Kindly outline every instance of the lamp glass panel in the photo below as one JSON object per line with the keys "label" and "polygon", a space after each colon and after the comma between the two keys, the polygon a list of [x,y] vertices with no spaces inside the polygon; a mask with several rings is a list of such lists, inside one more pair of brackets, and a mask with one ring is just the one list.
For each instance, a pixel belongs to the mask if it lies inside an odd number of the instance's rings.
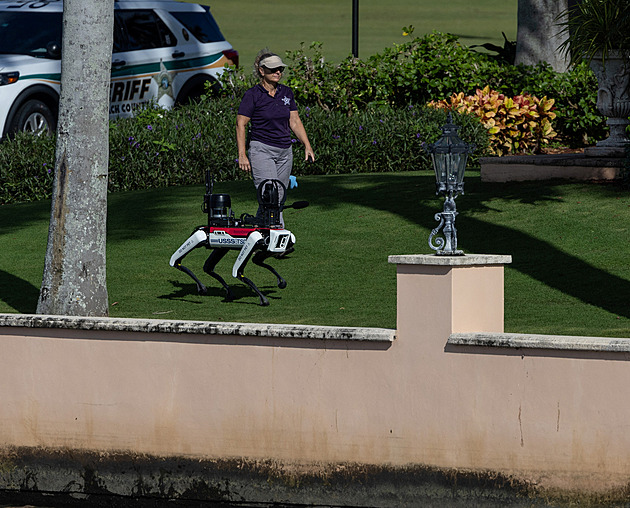
{"label": "lamp glass panel", "polygon": [[465,153],[463,153],[459,155],[457,175],[457,183],[460,184],[463,182],[466,167],[468,155]]}
{"label": "lamp glass panel", "polygon": [[440,153],[434,153],[430,155],[432,156],[436,179],[437,182],[446,183],[447,179],[448,164],[447,160],[448,154]]}
{"label": "lamp glass panel", "polygon": [[454,184],[459,181],[459,177],[458,173],[460,168],[460,161],[461,157],[460,154],[453,153],[449,153],[447,156],[446,168],[448,173],[448,184]]}

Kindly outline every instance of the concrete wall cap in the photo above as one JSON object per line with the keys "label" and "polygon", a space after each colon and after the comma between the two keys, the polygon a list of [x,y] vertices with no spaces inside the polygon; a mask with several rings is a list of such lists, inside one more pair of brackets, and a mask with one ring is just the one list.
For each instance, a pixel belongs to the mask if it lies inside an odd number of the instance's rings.
{"label": "concrete wall cap", "polygon": [[420,265],[458,266],[464,266],[508,264],[512,262],[512,258],[510,255],[476,254],[468,254],[461,256],[440,256],[433,254],[413,254],[411,255],[393,255],[388,258],[389,263],[397,264]]}
{"label": "concrete wall cap", "polygon": [[87,317],[17,314],[0,314],[0,327],[51,328],[109,331],[188,334],[247,336],[251,336],[296,339],[311,339],[382,342],[391,342],[395,339],[396,331],[391,329],[360,327],[343,327],[285,324],[240,323],[173,320],[119,318],[105,317]]}
{"label": "concrete wall cap", "polygon": [[563,350],[609,352],[630,352],[630,338],[617,338],[574,336],[565,336],[530,334],[502,333],[456,333],[449,336],[447,344],[453,346],[475,346],[501,348]]}

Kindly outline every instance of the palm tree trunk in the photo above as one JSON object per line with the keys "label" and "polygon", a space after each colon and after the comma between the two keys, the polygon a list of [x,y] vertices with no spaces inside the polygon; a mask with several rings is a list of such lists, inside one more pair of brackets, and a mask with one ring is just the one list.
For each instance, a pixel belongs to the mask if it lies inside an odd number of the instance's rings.
{"label": "palm tree trunk", "polygon": [[567,36],[561,33],[561,28],[557,24],[562,21],[561,17],[568,7],[569,0],[518,0],[518,23],[516,53],[515,64],[535,65],[540,62],[548,62],[556,72],[565,72],[568,67],[568,58],[557,50]]}
{"label": "palm tree trunk", "polygon": [[64,0],[61,91],[51,214],[43,279],[37,309],[40,314],[103,316],[108,315],[108,300],[106,284],[106,228],[108,160],[109,156],[108,117],[114,10],[114,0]]}

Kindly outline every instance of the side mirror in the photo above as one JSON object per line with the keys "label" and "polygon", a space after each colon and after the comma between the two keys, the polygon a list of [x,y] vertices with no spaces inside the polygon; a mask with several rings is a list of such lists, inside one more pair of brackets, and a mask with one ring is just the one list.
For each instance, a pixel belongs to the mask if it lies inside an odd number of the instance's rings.
{"label": "side mirror", "polygon": [[58,43],[54,42],[51,42],[47,44],[46,48],[48,56],[53,59],[60,59],[61,57],[61,47]]}

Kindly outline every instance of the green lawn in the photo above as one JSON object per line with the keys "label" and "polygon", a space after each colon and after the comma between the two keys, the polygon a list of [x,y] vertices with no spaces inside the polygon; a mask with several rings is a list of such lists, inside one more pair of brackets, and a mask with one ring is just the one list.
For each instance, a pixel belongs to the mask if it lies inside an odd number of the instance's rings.
{"label": "green lawn", "polygon": [[[213,0],[208,3],[224,34],[241,55],[241,66],[251,67],[255,54],[264,46],[282,55],[286,50],[296,50],[303,41],[307,46],[314,41],[322,42],[325,57],[336,63],[351,54],[352,10],[352,1],[326,0],[311,1],[299,0]],[[396,43],[403,43],[402,28],[411,25],[415,27],[414,35],[421,35],[435,31],[448,32],[460,35],[462,43],[469,45],[490,42],[503,46],[503,31],[510,40],[516,40],[517,18],[517,2],[500,0],[452,0],[443,4],[427,0],[359,0],[359,56],[364,59]]]}
{"label": "green lawn", "polygon": [[[306,209],[286,211],[286,223],[297,236],[296,252],[285,259],[272,261],[289,283],[285,290],[277,289],[272,275],[250,263],[246,272],[270,298],[270,307],[258,307],[258,299],[247,287],[231,278],[231,266],[237,253],[231,253],[219,266],[226,280],[235,284],[236,301],[225,303],[220,286],[201,270],[207,251],[199,249],[188,256],[184,263],[195,271],[210,288],[208,296],[197,296],[192,279],[168,265],[170,256],[196,226],[207,220],[201,210],[202,186],[110,194],[107,274],[111,316],[360,326],[395,327],[395,267],[386,262],[389,254],[431,253],[427,243],[430,230],[436,225],[433,214],[441,209],[441,200],[434,196],[434,179],[429,173],[407,172],[403,173],[300,177],[298,189],[290,191],[289,200],[308,199],[312,205]],[[630,233],[630,195],[617,186],[559,182],[496,184],[481,183],[478,172],[470,171],[466,178],[466,194],[457,198],[459,245],[467,253],[496,253],[513,255],[513,263],[506,268],[505,330],[515,332],[630,337],[630,263],[626,262]],[[34,313],[42,273],[50,202],[0,206],[0,312]],[[214,190],[230,193],[236,214],[255,212],[254,194],[250,181],[219,183]]]}

